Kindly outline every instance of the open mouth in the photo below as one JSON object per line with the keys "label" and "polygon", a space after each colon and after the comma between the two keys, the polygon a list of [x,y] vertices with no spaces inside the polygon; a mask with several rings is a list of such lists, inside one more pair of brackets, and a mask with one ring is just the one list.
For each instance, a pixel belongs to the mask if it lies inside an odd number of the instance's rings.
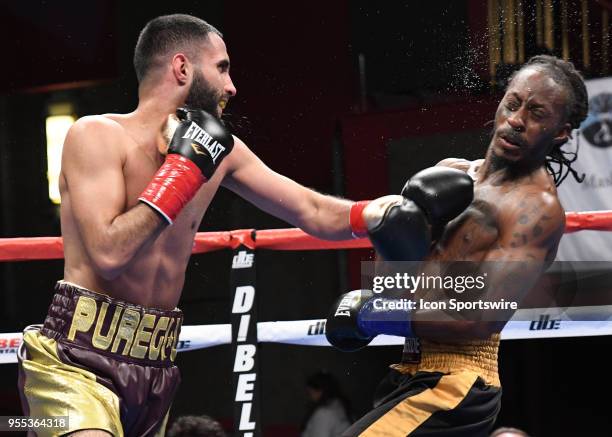
{"label": "open mouth", "polygon": [[227,105],[227,100],[223,100],[219,101],[219,106],[223,111]]}
{"label": "open mouth", "polygon": [[506,137],[504,136],[500,136],[500,141],[503,147],[510,150],[517,150],[521,149],[521,145],[514,142],[513,142]]}

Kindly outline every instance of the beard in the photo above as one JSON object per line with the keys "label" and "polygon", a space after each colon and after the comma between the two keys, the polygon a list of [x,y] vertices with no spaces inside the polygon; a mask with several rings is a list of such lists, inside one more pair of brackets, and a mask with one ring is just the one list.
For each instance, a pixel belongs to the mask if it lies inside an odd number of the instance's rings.
{"label": "beard", "polygon": [[[514,171],[522,166],[519,161],[513,161],[508,159],[503,156],[497,155],[493,149],[490,157],[491,169],[494,171],[505,169],[510,171]],[[510,129],[504,129],[498,130],[494,121],[492,121],[493,127],[490,133],[491,142],[495,140],[497,134],[498,136],[502,135],[513,143],[524,147],[524,142],[520,135],[517,132]]]}
{"label": "beard", "polygon": [[192,109],[201,109],[209,113],[215,117],[220,119],[217,107],[222,96],[222,92],[216,92],[204,77],[201,71],[195,69],[192,83],[185,101],[185,106],[186,106]]}
{"label": "beard", "polygon": [[498,156],[495,152],[493,152],[490,159],[492,171],[496,171],[504,169],[513,170],[517,168],[518,166],[516,163],[506,159],[502,156]]}

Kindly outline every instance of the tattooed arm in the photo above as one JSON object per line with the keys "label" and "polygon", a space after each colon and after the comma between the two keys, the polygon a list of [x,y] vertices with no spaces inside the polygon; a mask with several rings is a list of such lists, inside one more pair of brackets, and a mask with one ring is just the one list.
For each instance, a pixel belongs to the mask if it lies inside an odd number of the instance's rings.
{"label": "tattooed arm", "polygon": [[[499,237],[496,244],[491,247],[482,259],[483,269],[487,271],[486,294],[477,297],[484,301],[498,302],[502,300],[519,303],[554,259],[565,225],[565,215],[556,195],[537,188],[527,187],[509,195],[515,198],[505,200],[510,207],[500,208],[499,225]],[[423,312],[414,314],[413,326],[417,336],[439,341],[460,340],[470,338],[487,338],[493,333],[500,331],[512,314],[512,310],[502,312],[487,310],[479,312],[463,312],[463,320],[441,321],[432,322],[432,315]]]}

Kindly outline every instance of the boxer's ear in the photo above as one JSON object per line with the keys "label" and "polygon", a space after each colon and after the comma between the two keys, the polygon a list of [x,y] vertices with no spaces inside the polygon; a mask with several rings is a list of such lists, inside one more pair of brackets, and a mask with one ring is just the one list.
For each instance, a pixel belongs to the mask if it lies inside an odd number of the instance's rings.
{"label": "boxer's ear", "polygon": [[561,145],[568,141],[569,138],[572,138],[572,134],[571,136],[572,130],[571,126],[569,123],[565,123],[559,130],[557,134],[553,140],[554,144],[558,145],[561,144]]}
{"label": "boxer's ear", "polygon": [[171,66],[173,75],[178,84],[182,86],[187,85],[189,78],[188,65],[188,61],[186,56],[182,53],[178,53],[173,56],[171,62]]}

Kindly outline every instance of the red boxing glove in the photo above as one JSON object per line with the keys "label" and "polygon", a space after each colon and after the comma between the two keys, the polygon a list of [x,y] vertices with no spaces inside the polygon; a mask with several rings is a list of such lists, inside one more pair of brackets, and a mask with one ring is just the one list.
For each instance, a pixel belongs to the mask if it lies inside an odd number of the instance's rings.
{"label": "red boxing glove", "polygon": [[178,154],[169,154],[164,163],[157,172],[147,187],[138,199],[154,209],[159,213],[167,220],[169,224],[173,223],[178,214],[189,201],[193,198],[200,187],[206,181],[197,165],[188,159]]}
{"label": "red boxing glove", "polygon": [[230,153],[233,147],[233,138],[220,121],[213,116],[201,110],[178,109],[177,114],[181,121],[176,129],[169,145],[168,156],[138,200],[148,205],[164,217],[168,223],[172,224],[182,209],[195,195],[200,187],[211,178],[223,159]]}

